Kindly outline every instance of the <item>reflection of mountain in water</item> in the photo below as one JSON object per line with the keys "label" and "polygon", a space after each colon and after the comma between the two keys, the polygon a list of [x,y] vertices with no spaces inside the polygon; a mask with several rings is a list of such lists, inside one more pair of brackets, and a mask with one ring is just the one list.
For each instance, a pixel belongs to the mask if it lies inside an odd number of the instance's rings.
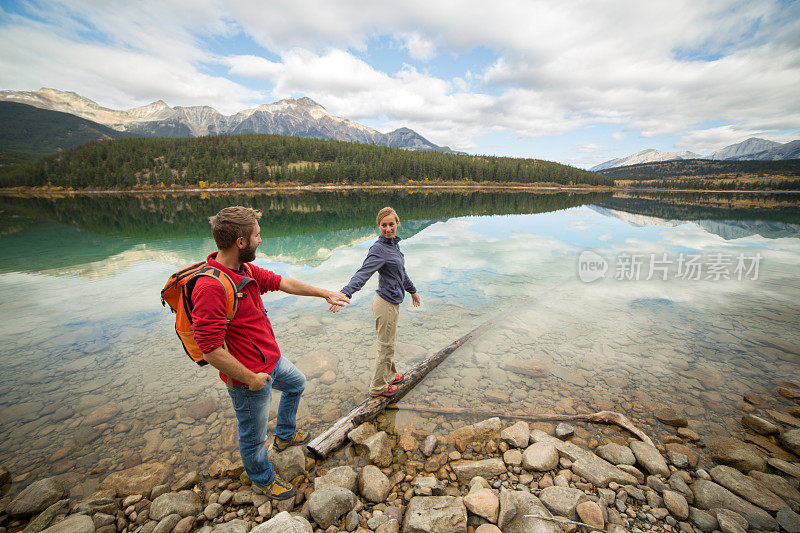
{"label": "reflection of mountain in water", "polygon": [[[317,266],[330,257],[336,250],[349,247],[365,241],[372,241],[378,237],[378,230],[373,226],[321,233],[284,236],[265,240],[259,248],[259,252],[267,256],[270,260],[283,262],[291,264],[301,264],[311,266]],[[416,234],[437,221],[435,220],[413,220],[402,222],[398,234],[401,238],[407,238]]]}
{"label": "reflection of mountain in water", "polygon": [[589,208],[605,216],[616,218],[630,225],[639,227],[656,225],[672,227],[690,222],[710,233],[715,234],[727,240],[757,235],[767,238],[800,238],[800,225],[773,221],[757,220],[673,220],[610,209],[592,204]]}
{"label": "reflection of mountain in water", "polygon": [[[34,272],[44,270],[82,275],[102,275],[109,267],[114,271],[132,262],[146,260],[186,263],[202,258],[214,248],[207,217],[230,205],[246,205],[262,210],[261,224],[264,242],[258,251],[271,259],[291,263],[314,265],[321,263],[337,249],[375,237],[374,216],[383,206],[392,205],[401,216],[400,236],[407,239],[437,220],[469,215],[526,214],[553,211],[600,201],[610,193],[571,194],[567,193],[532,194],[528,193],[458,192],[416,193],[390,192],[304,193],[280,195],[270,194],[224,194],[216,196],[184,194],[164,197],[127,195],[71,196],[60,198],[34,198],[0,197],[0,252],[4,258],[0,272],[19,271]],[[82,267],[112,257],[114,265]]]}

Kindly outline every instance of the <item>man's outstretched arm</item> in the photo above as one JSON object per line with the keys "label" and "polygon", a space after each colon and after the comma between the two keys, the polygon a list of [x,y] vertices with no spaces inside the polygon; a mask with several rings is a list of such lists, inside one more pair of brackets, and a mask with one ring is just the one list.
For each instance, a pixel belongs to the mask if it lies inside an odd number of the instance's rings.
{"label": "man's outstretched arm", "polygon": [[343,306],[349,303],[350,299],[342,293],[319,288],[307,284],[291,278],[281,277],[279,290],[291,294],[303,296],[321,297],[326,300],[330,305]]}

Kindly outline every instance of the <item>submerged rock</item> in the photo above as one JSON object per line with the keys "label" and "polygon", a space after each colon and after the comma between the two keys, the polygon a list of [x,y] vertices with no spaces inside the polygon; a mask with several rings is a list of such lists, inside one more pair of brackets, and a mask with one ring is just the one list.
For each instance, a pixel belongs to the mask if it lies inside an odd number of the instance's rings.
{"label": "submerged rock", "polygon": [[153,488],[157,486],[165,483],[172,473],[172,467],[164,463],[144,463],[125,470],[111,473],[100,484],[100,489],[113,489],[118,497],[123,497],[138,494],[148,495]]}
{"label": "submerged rock", "polygon": [[26,516],[42,512],[47,508],[61,499],[64,494],[64,488],[61,483],[55,478],[46,478],[35,482],[28,486],[9,503],[5,511],[9,516]]}
{"label": "submerged rock", "polygon": [[748,472],[752,470],[765,471],[767,462],[765,458],[758,450],[755,446],[743,442],[731,437],[722,437],[714,440],[709,446],[713,460],[718,463],[734,467],[744,473]]}

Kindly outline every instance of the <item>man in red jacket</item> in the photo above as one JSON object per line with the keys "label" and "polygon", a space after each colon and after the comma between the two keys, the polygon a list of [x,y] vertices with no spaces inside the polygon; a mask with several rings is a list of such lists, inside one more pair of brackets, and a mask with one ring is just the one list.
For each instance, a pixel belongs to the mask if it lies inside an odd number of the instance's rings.
{"label": "man in red jacket", "polygon": [[290,446],[306,444],[310,439],[309,432],[296,428],[296,413],[305,385],[305,376],[286,358],[281,355],[261,297],[264,292],[278,290],[291,294],[324,298],[330,304],[345,305],[350,301],[344,294],[314,287],[293,279],[284,277],[250,264],[261,241],[258,221],[262,213],[250,208],[237,206],[224,209],[210,219],[213,234],[218,250],[207,257],[207,263],[230,276],[235,285],[245,281],[236,314],[230,323],[226,323],[226,294],[220,282],[210,277],[199,277],[191,294],[194,337],[204,354],[205,360],[220,371],[220,377],[226,383],[237,416],[239,449],[245,469],[252,482],[253,491],[277,500],[289,499],[295,495],[294,487],[276,476],[265,447],[272,388],[282,391],[278,410],[274,447],[279,453]]}

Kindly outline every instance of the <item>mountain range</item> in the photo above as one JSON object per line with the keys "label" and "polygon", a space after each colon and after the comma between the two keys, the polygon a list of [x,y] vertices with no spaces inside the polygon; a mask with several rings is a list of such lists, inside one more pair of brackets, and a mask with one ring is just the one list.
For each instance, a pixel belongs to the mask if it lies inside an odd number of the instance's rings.
{"label": "mountain range", "polygon": [[447,147],[437,146],[409,128],[400,128],[388,133],[383,133],[349,119],[332,115],[321,105],[307,97],[296,99],[290,98],[225,115],[210,106],[171,107],[161,100],[139,107],[123,110],[116,110],[104,107],[89,99],[75,93],[46,88],[35,91],[0,91],[0,102],[14,102],[46,110],[67,113],[129,135],[148,137],[192,137],[221,134],[263,133],[336,140],[423,151],[453,152]]}
{"label": "mountain range", "polygon": [[592,167],[590,171],[597,171],[624,166],[653,162],[687,159],[702,159],[735,161],[748,160],[761,160],[770,161],[800,158],[800,139],[783,144],[773,141],[757,138],[750,138],[745,141],[722,148],[704,156],[689,151],[673,152],[665,152],[653,149],[644,150],[626,157],[613,159]]}

